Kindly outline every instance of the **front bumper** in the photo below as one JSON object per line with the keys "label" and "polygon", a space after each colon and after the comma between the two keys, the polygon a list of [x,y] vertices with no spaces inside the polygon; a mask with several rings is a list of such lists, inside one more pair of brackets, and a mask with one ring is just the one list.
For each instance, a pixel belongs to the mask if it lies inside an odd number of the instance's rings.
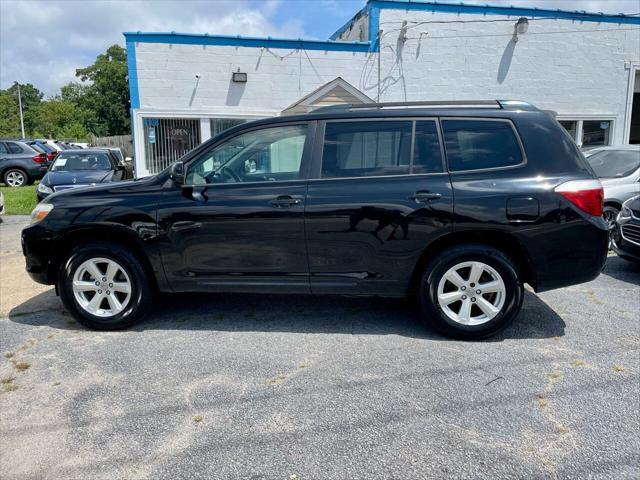
{"label": "front bumper", "polygon": [[640,237],[637,235],[640,234],[640,219],[632,218],[618,224],[612,234],[612,249],[622,258],[640,263]]}
{"label": "front bumper", "polygon": [[26,270],[30,277],[38,283],[49,285],[54,283],[51,273],[54,256],[53,246],[56,244],[57,236],[47,229],[40,222],[23,229],[21,236],[21,241],[23,253],[26,263]]}

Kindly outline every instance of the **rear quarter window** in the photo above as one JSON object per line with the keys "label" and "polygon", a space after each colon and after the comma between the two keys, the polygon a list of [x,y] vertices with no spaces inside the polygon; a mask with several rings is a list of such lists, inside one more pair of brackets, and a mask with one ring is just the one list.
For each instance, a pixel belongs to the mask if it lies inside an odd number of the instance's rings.
{"label": "rear quarter window", "polygon": [[524,159],[521,147],[511,123],[507,121],[498,120],[451,119],[442,121],[442,126],[447,160],[450,171],[464,171],[515,166],[521,164]]}
{"label": "rear quarter window", "polygon": [[24,149],[19,145],[13,142],[7,142],[6,144],[10,152],[16,154],[25,152],[24,151]]}

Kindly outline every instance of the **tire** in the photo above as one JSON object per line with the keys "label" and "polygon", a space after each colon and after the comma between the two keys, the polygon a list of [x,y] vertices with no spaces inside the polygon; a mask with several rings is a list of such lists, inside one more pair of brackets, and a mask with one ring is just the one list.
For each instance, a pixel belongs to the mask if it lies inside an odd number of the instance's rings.
{"label": "tire", "polygon": [[11,168],[11,167],[4,171],[3,178],[3,182],[9,187],[19,187],[27,185],[29,181],[29,177],[27,173],[23,170],[19,168]]}
{"label": "tire", "polygon": [[[441,253],[427,264],[421,278],[417,299],[423,318],[428,324],[447,336],[467,340],[483,339],[494,335],[508,326],[520,312],[524,296],[524,288],[517,269],[511,259],[493,247],[479,244],[468,244],[453,247]],[[472,273],[476,275],[480,270],[480,280],[472,282]],[[483,292],[476,287],[486,285],[487,290]],[[450,272],[459,273],[457,277]],[[450,278],[460,285],[455,285]]]}
{"label": "tire", "polygon": [[[62,265],[58,281],[58,287],[62,301],[71,314],[83,325],[89,328],[99,330],[115,330],[127,328],[142,318],[150,308],[154,293],[143,266],[137,257],[121,245],[107,242],[98,242],[78,246]],[[74,288],[74,280],[79,283]]]}

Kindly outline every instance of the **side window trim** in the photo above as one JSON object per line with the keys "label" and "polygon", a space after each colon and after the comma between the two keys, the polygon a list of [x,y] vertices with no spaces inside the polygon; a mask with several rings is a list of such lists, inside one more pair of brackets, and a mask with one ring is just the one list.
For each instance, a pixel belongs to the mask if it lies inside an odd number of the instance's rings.
{"label": "side window trim", "polygon": [[293,126],[306,126],[307,130],[300,166],[299,178],[293,180],[279,181],[263,181],[245,182],[230,184],[217,183],[209,184],[196,184],[198,185],[187,184],[183,185],[186,187],[217,187],[223,185],[236,185],[240,186],[247,185],[287,183],[301,181],[305,181],[309,179],[309,172],[311,168],[311,156],[314,145],[314,140],[316,137],[317,121],[312,120],[310,121],[299,121],[287,122],[257,126],[240,130],[236,132],[232,135],[226,136],[199,153],[199,154],[189,159],[185,165],[185,178],[190,164],[196,161],[206,155],[212,150],[225,142],[229,141],[241,135],[254,131],[280,127]]}
{"label": "side window trim", "polygon": [[[528,161],[522,140],[516,127],[512,120],[508,118],[471,117],[465,117],[448,116],[444,117],[440,117],[438,122],[440,126],[442,136],[441,139],[441,145],[444,150],[444,154],[446,159],[445,171],[454,175],[463,175],[468,173],[487,172],[513,169],[517,168],[521,168],[526,165]],[[522,158],[522,162],[515,165],[511,165],[487,168],[460,170],[450,170],[448,162],[448,157],[446,157],[446,149],[444,143],[444,132],[442,128],[442,122],[447,120],[467,120],[476,121],[499,122],[507,123],[509,124],[519,146]]]}
{"label": "side window trim", "polygon": [[[439,117],[395,117],[381,118],[355,117],[323,120],[319,121],[316,130],[316,136],[314,144],[312,164],[310,172],[309,180],[320,181],[340,180],[359,179],[392,178],[412,176],[427,176],[448,175],[448,171],[445,156],[442,132]],[[410,168],[408,173],[389,175],[378,175],[347,177],[322,177],[322,163],[324,151],[325,130],[327,123],[370,122],[385,122],[404,121],[412,123],[412,129],[410,151]],[[442,172],[413,173],[416,135],[416,121],[433,121],[437,131],[441,157],[442,167]]]}

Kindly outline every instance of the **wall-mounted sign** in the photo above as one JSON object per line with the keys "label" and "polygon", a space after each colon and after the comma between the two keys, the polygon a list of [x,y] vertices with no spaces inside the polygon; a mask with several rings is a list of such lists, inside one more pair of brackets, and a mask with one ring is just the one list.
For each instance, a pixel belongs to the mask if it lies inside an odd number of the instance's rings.
{"label": "wall-mounted sign", "polygon": [[159,119],[153,118],[143,118],[143,124],[146,126],[150,126],[157,127],[159,124]]}
{"label": "wall-mounted sign", "polygon": [[150,144],[155,144],[156,140],[156,132],[155,127],[149,127],[148,134],[148,139]]}

